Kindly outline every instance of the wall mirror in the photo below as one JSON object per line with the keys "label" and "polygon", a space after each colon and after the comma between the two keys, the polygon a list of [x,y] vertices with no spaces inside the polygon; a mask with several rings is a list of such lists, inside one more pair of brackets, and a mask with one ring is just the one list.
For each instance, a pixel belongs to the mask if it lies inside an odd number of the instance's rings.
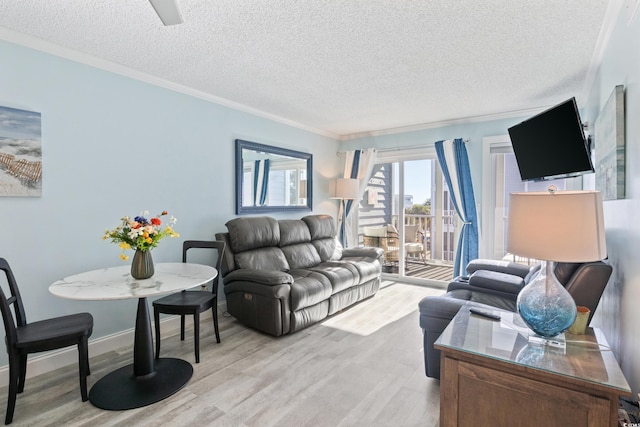
{"label": "wall mirror", "polygon": [[236,144],[236,214],[245,214],[287,211],[310,211],[312,207],[312,154],[237,139]]}

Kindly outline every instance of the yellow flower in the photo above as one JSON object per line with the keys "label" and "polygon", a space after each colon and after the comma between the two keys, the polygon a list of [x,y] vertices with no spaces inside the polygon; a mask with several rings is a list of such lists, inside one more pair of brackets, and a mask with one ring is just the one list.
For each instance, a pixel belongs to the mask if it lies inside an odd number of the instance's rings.
{"label": "yellow flower", "polygon": [[125,254],[123,252],[121,255],[120,253],[120,257],[123,261],[127,261],[129,258],[130,257]]}
{"label": "yellow flower", "polygon": [[127,250],[131,248],[130,244],[129,244],[125,242],[121,242],[119,245],[120,249],[125,250]]}

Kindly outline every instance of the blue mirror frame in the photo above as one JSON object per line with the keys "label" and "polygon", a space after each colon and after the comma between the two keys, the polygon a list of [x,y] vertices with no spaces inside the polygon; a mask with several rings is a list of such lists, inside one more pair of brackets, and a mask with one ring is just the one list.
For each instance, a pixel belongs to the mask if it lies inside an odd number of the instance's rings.
{"label": "blue mirror frame", "polygon": [[[304,212],[312,210],[312,178],[313,174],[312,159],[312,154],[243,140],[236,139],[235,161],[236,177],[236,214],[252,214],[272,212]],[[300,164],[304,166],[306,182],[299,178],[303,167],[297,171],[295,187],[290,188],[289,191],[293,191],[300,195],[307,195],[299,198],[302,202],[298,204],[269,204],[269,200],[263,197],[262,204],[257,198],[257,194],[249,195],[249,199],[254,199],[252,204],[247,203],[247,198],[243,191],[247,191],[247,183],[243,181],[247,176],[247,171],[251,169],[256,156],[273,159],[277,170],[277,163],[281,160],[295,162],[302,160]],[[260,189],[262,194],[268,194],[269,178],[266,182],[262,180],[264,187]],[[257,192],[258,174],[254,174],[253,179],[253,189]],[[267,166],[267,174],[269,174],[269,166]]]}

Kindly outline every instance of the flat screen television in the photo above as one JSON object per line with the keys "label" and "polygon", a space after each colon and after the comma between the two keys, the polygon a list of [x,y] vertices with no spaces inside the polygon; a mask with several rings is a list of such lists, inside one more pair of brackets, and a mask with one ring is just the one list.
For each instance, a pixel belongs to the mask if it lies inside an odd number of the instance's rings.
{"label": "flat screen television", "polygon": [[571,177],[594,172],[589,145],[585,137],[575,98],[571,98],[520,123],[508,129],[516,161],[523,181],[540,181]]}

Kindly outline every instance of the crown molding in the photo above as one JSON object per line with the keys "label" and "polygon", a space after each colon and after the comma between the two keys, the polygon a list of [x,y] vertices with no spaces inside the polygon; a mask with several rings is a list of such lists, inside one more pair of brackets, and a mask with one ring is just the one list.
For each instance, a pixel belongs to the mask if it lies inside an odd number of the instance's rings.
{"label": "crown molding", "polygon": [[29,35],[5,28],[0,27],[0,39],[9,42],[96,68],[167,89],[172,91],[208,101],[213,103],[256,116],[336,140],[339,140],[339,135],[285,118],[226,99],[219,97],[142,72],[125,66],[52,43]]}
{"label": "crown molding", "polygon": [[[614,30],[618,19],[624,8],[625,4],[629,0],[611,0],[608,5],[602,25],[597,39],[584,82],[582,89],[582,99],[587,100],[592,89],[607,46]],[[631,21],[636,12],[638,2],[630,12],[629,22]],[[636,2],[637,0],[632,0]]]}
{"label": "crown molding", "polygon": [[526,116],[534,115],[540,113],[551,106],[543,106],[539,107],[498,113],[460,118],[431,122],[420,124],[372,131],[368,131],[340,136],[340,141],[345,141],[362,138],[396,134],[403,133],[412,132],[449,126],[482,122]]}

